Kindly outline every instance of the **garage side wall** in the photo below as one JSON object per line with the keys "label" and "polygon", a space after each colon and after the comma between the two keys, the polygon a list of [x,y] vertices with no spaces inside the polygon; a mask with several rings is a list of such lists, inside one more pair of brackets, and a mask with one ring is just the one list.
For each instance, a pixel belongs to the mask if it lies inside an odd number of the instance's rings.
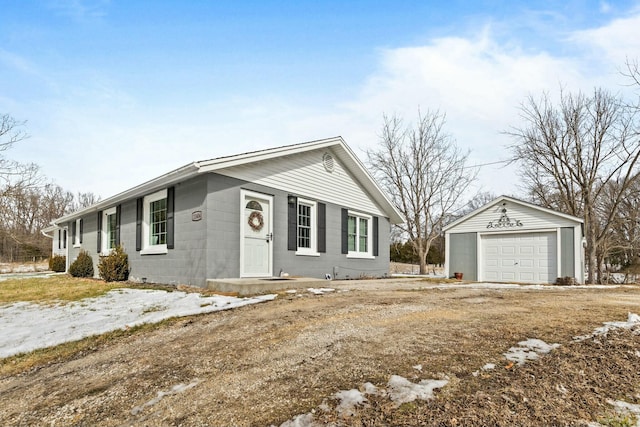
{"label": "garage side wall", "polygon": [[477,233],[470,232],[468,233],[453,233],[449,235],[450,246],[449,255],[450,259],[448,264],[449,266],[449,274],[452,275],[456,272],[462,272],[465,280],[477,281]]}
{"label": "garage side wall", "polygon": [[561,252],[560,256],[561,266],[560,273],[561,271],[561,277],[575,277],[575,262],[574,231],[574,227],[563,227],[560,234],[561,240]]}

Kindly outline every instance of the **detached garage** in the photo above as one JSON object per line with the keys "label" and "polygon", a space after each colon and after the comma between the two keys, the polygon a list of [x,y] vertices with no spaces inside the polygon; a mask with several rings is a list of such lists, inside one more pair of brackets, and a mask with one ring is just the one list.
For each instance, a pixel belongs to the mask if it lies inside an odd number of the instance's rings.
{"label": "detached garage", "polygon": [[448,277],[461,272],[465,280],[500,282],[553,283],[559,277],[572,277],[579,283],[584,283],[583,264],[584,255],[582,243],[583,237],[581,219],[509,197],[501,196],[484,206],[450,224],[444,229],[446,253],[445,272]]}

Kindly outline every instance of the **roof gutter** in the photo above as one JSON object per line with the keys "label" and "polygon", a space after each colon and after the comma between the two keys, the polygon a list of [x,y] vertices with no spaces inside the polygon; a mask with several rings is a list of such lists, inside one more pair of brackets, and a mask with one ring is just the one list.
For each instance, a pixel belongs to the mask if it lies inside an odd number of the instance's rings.
{"label": "roof gutter", "polygon": [[134,198],[175,183],[196,175],[200,172],[200,168],[197,162],[193,162],[184,166],[132,188],[101,201],[90,206],[61,217],[51,222],[51,226],[57,226],[61,223],[67,222],[91,212],[97,212],[101,210],[112,206],[123,201]]}

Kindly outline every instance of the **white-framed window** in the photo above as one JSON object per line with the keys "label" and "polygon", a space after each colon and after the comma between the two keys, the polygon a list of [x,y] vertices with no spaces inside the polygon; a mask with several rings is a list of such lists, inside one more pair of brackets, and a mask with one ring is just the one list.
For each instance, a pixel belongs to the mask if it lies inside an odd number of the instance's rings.
{"label": "white-framed window", "polygon": [[141,254],[160,254],[168,252],[167,245],[167,190],[165,189],[146,196],[143,200],[143,220],[142,247]]}
{"label": "white-framed window", "polygon": [[319,256],[317,248],[317,203],[313,201],[298,198],[297,203],[297,231],[296,235],[297,247],[296,255]]}
{"label": "white-framed window", "polygon": [[117,233],[117,211],[115,206],[113,208],[103,211],[102,226],[102,239],[101,237],[102,245],[102,253],[107,255],[116,247]]}
{"label": "white-framed window", "polygon": [[350,211],[348,212],[347,235],[348,257],[361,258],[373,258],[372,241],[373,234],[372,230],[373,222],[371,216],[360,213]]}

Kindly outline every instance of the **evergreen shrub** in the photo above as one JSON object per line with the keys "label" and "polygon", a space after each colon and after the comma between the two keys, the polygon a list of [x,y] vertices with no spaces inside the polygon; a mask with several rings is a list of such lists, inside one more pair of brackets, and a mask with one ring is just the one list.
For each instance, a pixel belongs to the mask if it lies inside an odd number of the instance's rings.
{"label": "evergreen shrub", "polygon": [[130,270],[128,260],[128,256],[120,244],[117,247],[113,249],[109,255],[101,258],[98,265],[99,274],[101,278],[107,282],[116,281],[127,281]]}
{"label": "evergreen shrub", "polygon": [[78,256],[74,262],[70,265],[69,269],[69,273],[74,277],[93,277],[94,273],[93,260],[90,254],[86,250],[81,250]]}
{"label": "evergreen shrub", "polygon": [[66,257],[61,255],[55,255],[50,258],[49,259],[49,270],[56,272],[64,272],[66,269]]}

